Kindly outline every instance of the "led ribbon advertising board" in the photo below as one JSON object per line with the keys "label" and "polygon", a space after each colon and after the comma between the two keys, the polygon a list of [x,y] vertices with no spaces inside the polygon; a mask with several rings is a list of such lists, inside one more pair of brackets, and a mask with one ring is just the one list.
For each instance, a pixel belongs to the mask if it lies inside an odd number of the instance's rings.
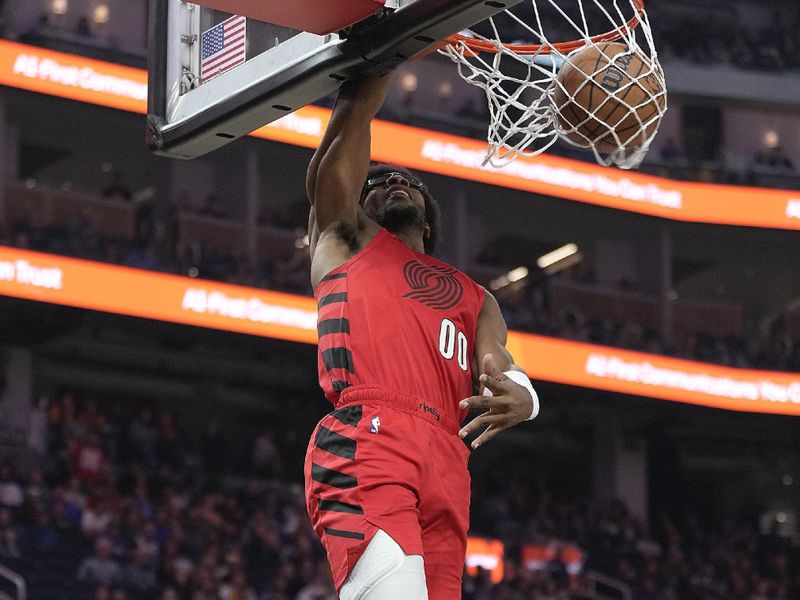
{"label": "led ribbon advertising board", "polygon": [[[312,298],[58,256],[0,246],[0,295],[194,326],[312,344],[317,342],[316,303]],[[800,374],[737,369],[511,331],[507,346],[517,362],[533,379],[736,411],[800,415]]]}
{"label": "led ribbon advertising board", "polygon": [[[800,192],[676,181],[548,155],[521,157],[502,169],[482,165],[486,145],[480,141],[378,120],[373,125],[373,159],[403,164],[414,169],[574,201],[663,218],[683,221],[800,230]],[[147,76],[143,70],[7,41],[0,41],[0,84],[36,92],[142,114],[146,114]],[[254,132],[254,137],[316,149],[332,112],[328,109],[308,106]]]}

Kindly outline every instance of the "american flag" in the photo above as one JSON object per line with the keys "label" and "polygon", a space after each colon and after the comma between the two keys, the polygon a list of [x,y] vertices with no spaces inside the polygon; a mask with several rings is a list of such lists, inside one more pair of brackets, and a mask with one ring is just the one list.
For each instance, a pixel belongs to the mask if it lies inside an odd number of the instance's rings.
{"label": "american flag", "polygon": [[207,82],[228,70],[246,61],[246,18],[242,16],[232,16],[221,23],[206,31],[202,35],[201,80]]}

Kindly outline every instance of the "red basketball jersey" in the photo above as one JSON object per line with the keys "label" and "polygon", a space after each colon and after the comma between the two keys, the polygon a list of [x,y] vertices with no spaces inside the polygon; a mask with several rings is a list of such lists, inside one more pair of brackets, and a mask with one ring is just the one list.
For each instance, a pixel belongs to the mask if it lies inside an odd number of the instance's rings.
{"label": "red basketball jersey", "polygon": [[342,392],[349,387],[363,385],[377,387],[419,398],[423,409],[435,415],[441,413],[460,423],[465,413],[457,406],[460,400],[472,395],[472,363],[478,317],[484,302],[484,289],[452,266],[413,250],[385,229],[381,229],[374,239],[357,255],[324,277],[317,288],[319,348],[319,380],[327,398],[336,406]]}

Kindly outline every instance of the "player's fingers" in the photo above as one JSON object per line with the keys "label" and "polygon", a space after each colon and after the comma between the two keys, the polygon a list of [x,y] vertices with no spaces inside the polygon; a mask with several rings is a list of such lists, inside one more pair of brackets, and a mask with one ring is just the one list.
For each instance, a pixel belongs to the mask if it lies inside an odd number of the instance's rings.
{"label": "player's fingers", "polygon": [[502,415],[496,415],[489,412],[485,412],[475,418],[468,423],[459,431],[459,435],[461,438],[465,438],[473,433],[491,425],[497,425],[502,418]]}
{"label": "player's fingers", "polygon": [[501,386],[502,382],[498,381],[495,377],[484,374],[479,377],[479,379],[482,384],[492,392],[495,397],[503,393],[503,389]]}
{"label": "player's fingers", "polygon": [[484,355],[482,363],[482,373],[490,376],[495,378],[501,374],[497,368],[495,364],[493,355],[490,352]]}
{"label": "player's fingers", "polygon": [[497,400],[491,396],[484,396],[473,396],[465,399],[460,402],[458,406],[462,409],[481,408],[493,408],[498,406],[499,404]]}
{"label": "player's fingers", "polygon": [[471,445],[472,449],[476,449],[489,441],[501,432],[503,428],[497,425],[489,425],[480,436],[473,441]]}

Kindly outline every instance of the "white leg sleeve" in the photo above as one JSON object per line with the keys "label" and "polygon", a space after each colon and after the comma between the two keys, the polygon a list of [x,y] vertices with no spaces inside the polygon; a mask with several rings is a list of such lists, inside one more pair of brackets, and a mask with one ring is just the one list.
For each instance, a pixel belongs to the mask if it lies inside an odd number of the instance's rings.
{"label": "white leg sleeve", "polygon": [[378,530],[340,590],[340,600],[428,600],[423,558],[421,555],[406,555],[400,546],[384,530]]}

